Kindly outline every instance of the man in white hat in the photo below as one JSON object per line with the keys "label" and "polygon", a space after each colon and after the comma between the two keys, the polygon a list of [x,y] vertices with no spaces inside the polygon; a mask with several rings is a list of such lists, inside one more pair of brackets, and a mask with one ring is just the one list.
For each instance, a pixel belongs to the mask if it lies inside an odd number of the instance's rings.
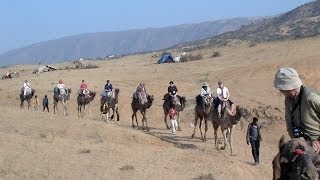
{"label": "man in white hat", "polygon": [[[319,141],[320,135],[320,93],[310,88],[302,86],[302,83],[296,70],[292,68],[289,67],[285,68],[280,68],[277,72],[274,79],[274,85],[285,97],[285,117],[288,135],[292,138],[303,138],[311,143],[315,151],[318,153],[320,152],[320,145]],[[275,166],[280,167],[279,158],[277,155],[273,161],[274,170]]]}
{"label": "man in white hat", "polygon": [[205,103],[205,98],[210,97],[211,97],[211,90],[208,83],[206,82],[204,82],[200,91],[200,95],[202,99],[202,103],[204,108],[205,104],[204,101]]}

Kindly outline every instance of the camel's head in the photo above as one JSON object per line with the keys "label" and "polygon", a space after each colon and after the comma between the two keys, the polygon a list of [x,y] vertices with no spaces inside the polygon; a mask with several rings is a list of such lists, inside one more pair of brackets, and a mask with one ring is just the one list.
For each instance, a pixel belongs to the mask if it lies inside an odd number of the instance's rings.
{"label": "camel's head", "polygon": [[280,157],[281,179],[293,179],[293,180],[297,179],[314,180],[319,179],[320,156],[317,154],[315,152],[309,143],[305,140],[293,139],[286,142],[282,136],[279,143]]}
{"label": "camel's head", "polygon": [[246,116],[246,112],[243,106],[241,106],[237,105],[236,108],[235,121],[236,119],[237,123],[241,120],[241,118]]}
{"label": "camel's head", "polygon": [[185,96],[181,96],[180,98],[181,110],[182,111],[185,109],[186,105],[186,97]]}

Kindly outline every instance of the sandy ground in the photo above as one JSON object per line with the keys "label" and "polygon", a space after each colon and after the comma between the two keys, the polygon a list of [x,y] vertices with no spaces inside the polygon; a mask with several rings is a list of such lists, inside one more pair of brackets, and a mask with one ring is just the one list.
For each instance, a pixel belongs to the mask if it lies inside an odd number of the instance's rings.
{"label": "sandy ground", "polygon": [[[271,179],[272,175],[271,161],[277,150],[277,146],[280,136],[286,133],[283,117],[284,106],[283,102],[284,98],[273,86],[273,78],[277,68],[287,66],[296,67],[305,85],[320,89],[320,65],[319,56],[320,38],[313,38],[300,40],[259,44],[253,47],[239,46],[201,50],[193,53],[200,53],[204,55],[204,60],[175,64],[154,64],[158,59],[151,58],[151,54],[128,56],[117,60],[107,61],[95,61],[89,62],[101,67],[96,69],[76,70],[66,70],[37,74],[30,74],[35,65],[9,67],[13,71],[24,69],[20,77],[0,81],[0,179],[192,179],[196,178],[219,179]],[[230,89],[231,97],[237,104],[245,106],[254,115],[258,115],[262,124],[261,164],[257,166],[252,165],[253,160],[250,146],[246,145],[245,135],[247,125],[251,118],[242,119],[236,127],[234,138],[235,156],[230,156],[230,148],[220,152],[214,148],[213,129],[209,124],[208,141],[204,143],[200,140],[198,128],[195,140],[191,138],[192,129],[190,124],[194,118],[194,98],[198,93],[202,83],[206,80],[214,92],[220,79]],[[76,93],[82,79],[85,79],[90,89],[100,93],[107,79],[110,79],[114,86],[120,88],[119,108],[120,112],[120,122],[111,122],[107,124],[101,120],[99,109],[99,94],[91,104],[93,118],[87,112],[82,120],[77,116]],[[181,117],[182,130],[174,136],[166,129],[163,121],[162,98],[171,79],[178,87],[180,95],[187,96],[187,106]],[[132,93],[140,81],[145,82],[148,93],[154,95],[155,101],[147,114],[150,132],[131,127],[131,110],[130,105]],[[47,93],[50,103],[50,113],[19,108],[19,95],[20,89],[25,79],[29,80],[41,100]],[[52,91],[59,79],[64,79],[66,86],[73,88],[71,99],[67,105],[69,116],[63,116],[60,104],[58,114],[52,114]],[[215,58],[210,58],[214,51],[218,51],[223,56]],[[72,66],[71,62],[54,65],[58,67]],[[0,70],[1,74],[7,72],[9,68]],[[139,113],[138,117],[141,126],[141,117]],[[218,137],[223,137],[219,131]]]}

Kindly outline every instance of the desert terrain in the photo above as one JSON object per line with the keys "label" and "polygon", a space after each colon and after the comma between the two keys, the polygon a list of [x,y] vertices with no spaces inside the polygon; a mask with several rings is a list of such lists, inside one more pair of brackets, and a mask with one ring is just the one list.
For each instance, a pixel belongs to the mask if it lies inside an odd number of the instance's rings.
{"label": "desert terrain", "polygon": [[[169,64],[156,64],[157,59],[151,58],[152,54],[134,55],[124,57],[120,59],[107,61],[92,61],[88,62],[101,67],[94,69],[64,70],[35,74],[31,72],[37,65],[20,65],[0,69],[2,74],[10,70],[15,71],[24,70],[19,77],[0,81],[0,179],[207,179],[272,179],[272,160],[277,151],[278,140],[286,131],[284,120],[284,98],[273,86],[274,75],[278,68],[288,66],[297,69],[304,84],[320,90],[320,50],[320,37],[306,39],[264,43],[250,47],[244,44],[220,48],[213,48],[190,52],[195,54],[200,53],[205,57],[201,60],[183,63]],[[214,145],[213,129],[211,123],[207,134],[208,142],[202,142],[198,128],[195,139],[191,139],[192,129],[190,125],[194,118],[195,97],[199,92],[201,86],[204,81],[208,82],[214,93],[219,80],[224,82],[231,94],[231,99],[238,105],[244,106],[251,113],[250,117],[241,120],[235,129],[234,138],[234,150],[235,156],[230,156],[230,147],[223,151],[218,151]],[[187,105],[185,111],[181,115],[181,121],[182,131],[178,131],[174,137],[170,130],[166,130],[163,120],[162,99],[170,80],[174,81],[179,90],[179,94],[187,97]],[[149,132],[136,128],[131,128],[131,109],[130,104],[132,95],[140,81],[145,82],[148,93],[154,95],[155,99],[154,103],[147,113]],[[119,100],[120,122],[111,121],[107,124],[103,121],[99,110],[100,94],[108,78],[114,86],[120,88]],[[19,93],[25,79],[29,81],[41,101],[45,94],[49,97],[50,113],[40,111],[28,110],[25,103],[24,109],[20,109]],[[259,166],[253,166],[253,159],[251,153],[251,147],[246,144],[245,136],[247,126],[253,116],[258,116],[262,127],[261,161]],[[98,93],[91,105],[92,119],[86,111],[85,118],[78,118],[76,101],[77,91],[83,78],[86,81],[89,89]],[[66,86],[72,88],[71,100],[67,104],[69,116],[63,116],[60,103],[58,114],[53,114],[52,92],[59,79],[63,79]],[[72,66],[71,62],[53,65],[57,67]],[[220,52],[221,57],[210,58],[214,51]],[[137,114],[141,125],[141,115]],[[221,140],[222,136],[219,130],[218,136]]]}

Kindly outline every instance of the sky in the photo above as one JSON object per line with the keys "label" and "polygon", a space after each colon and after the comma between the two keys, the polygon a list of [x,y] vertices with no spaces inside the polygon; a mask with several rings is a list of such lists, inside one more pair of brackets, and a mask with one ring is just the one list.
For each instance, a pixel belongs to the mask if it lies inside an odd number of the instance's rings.
{"label": "sky", "polygon": [[250,17],[271,16],[287,12],[312,0],[0,0],[0,54],[13,49],[23,47],[38,42],[55,39],[67,36],[88,33],[111,31],[119,31],[133,29],[142,29],[150,27],[162,27],[190,23],[196,23],[236,17]]}

